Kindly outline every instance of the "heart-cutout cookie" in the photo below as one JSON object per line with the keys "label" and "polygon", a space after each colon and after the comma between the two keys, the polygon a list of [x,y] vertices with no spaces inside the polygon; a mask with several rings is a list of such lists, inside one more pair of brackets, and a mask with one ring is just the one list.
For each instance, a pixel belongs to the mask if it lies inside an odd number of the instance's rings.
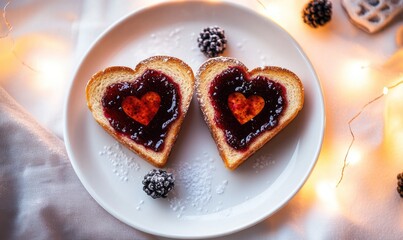
{"label": "heart-cutout cookie", "polygon": [[261,67],[248,71],[244,64],[233,58],[220,57],[207,60],[199,69],[196,77],[197,97],[206,122],[216,143],[219,152],[228,169],[235,169],[250,156],[271,139],[295,118],[303,106],[304,94],[302,83],[296,75],[290,71],[279,67]]}
{"label": "heart-cutout cookie", "polygon": [[122,107],[124,112],[130,117],[134,120],[146,126],[147,126],[154,117],[158,111],[160,107],[161,99],[158,93],[150,91],[145,94],[139,99],[134,96],[129,96],[124,99],[122,103]]}
{"label": "heart-cutout cookie", "polygon": [[88,83],[86,89],[87,104],[95,119],[107,132],[124,145],[157,167],[163,167],[166,163],[176,139],[193,95],[194,83],[194,77],[191,68],[185,63],[179,59],[167,56],[156,56],[141,61],[134,69],[119,66],[107,68],[95,74]]}
{"label": "heart-cutout cookie", "polygon": [[230,94],[228,97],[228,106],[232,113],[239,123],[243,125],[252,119],[256,116],[263,110],[265,103],[263,98],[259,96],[255,95],[249,96],[247,99],[242,93],[237,92]]}

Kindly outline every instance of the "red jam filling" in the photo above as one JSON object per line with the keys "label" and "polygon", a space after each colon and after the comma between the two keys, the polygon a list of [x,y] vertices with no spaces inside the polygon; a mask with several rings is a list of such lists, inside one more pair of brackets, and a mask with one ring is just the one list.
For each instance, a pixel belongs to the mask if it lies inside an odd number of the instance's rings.
{"label": "red jam filling", "polygon": [[170,127],[175,120],[179,118],[180,114],[180,96],[179,86],[168,76],[156,70],[146,70],[139,78],[134,81],[128,78],[126,82],[116,83],[108,86],[102,99],[102,103],[104,114],[113,128],[119,133],[128,137],[137,143],[142,145],[156,152],[161,151],[164,147],[164,142]]}
{"label": "red jam filling", "polygon": [[[223,130],[227,142],[232,148],[242,151],[246,150],[250,144],[261,134],[277,126],[279,118],[286,107],[286,89],[282,85],[262,76],[258,76],[252,79],[248,79],[248,74],[242,69],[238,67],[230,67],[215,77],[210,86],[209,91],[209,96],[212,102],[215,112],[214,120],[218,127]],[[245,110],[242,104],[238,107],[233,105],[238,101],[233,99],[239,98],[241,102],[245,101],[249,107]],[[241,114],[241,117],[237,116],[237,112],[246,112]],[[264,99],[264,104],[260,101]],[[257,110],[253,108],[262,108]],[[239,95],[243,95],[244,99]]]}

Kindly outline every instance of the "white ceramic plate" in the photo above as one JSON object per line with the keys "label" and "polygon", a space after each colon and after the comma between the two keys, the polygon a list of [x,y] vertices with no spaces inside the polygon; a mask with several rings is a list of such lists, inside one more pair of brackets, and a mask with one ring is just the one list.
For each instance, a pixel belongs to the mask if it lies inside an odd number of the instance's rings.
{"label": "white ceramic plate", "polygon": [[[181,238],[201,238],[224,235],[246,228],[268,217],[284,205],[303,185],[314,166],[321,147],[324,130],[324,104],[319,81],[309,61],[297,43],[282,29],[264,16],[240,6],[226,3],[182,1],[162,4],[133,13],[107,30],[93,45],[80,65],[71,87],[65,110],[65,142],[72,165],[82,183],[95,200],[112,215],[134,228],[156,235]],[[237,58],[250,68],[266,65],[276,65],[290,69],[300,77],[305,87],[305,104],[303,110],[289,126],[235,171],[229,171],[224,166],[202,117],[196,99],[192,100],[189,111],[171,155],[167,167],[176,177],[175,191],[166,199],[152,199],[143,192],[141,182],[144,175],[153,167],[119,144],[95,122],[86,106],[85,97],[85,87],[88,80],[94,73],[108,66],[119,65],[134,67],[140,60],[155,55],[169,55],[177,57],[188,63],[195,72],[206,59],[197,48],[196,38],[201,29],[211,25],[218,25],[225,29],[228,40],[228,48],[224,55]]]}

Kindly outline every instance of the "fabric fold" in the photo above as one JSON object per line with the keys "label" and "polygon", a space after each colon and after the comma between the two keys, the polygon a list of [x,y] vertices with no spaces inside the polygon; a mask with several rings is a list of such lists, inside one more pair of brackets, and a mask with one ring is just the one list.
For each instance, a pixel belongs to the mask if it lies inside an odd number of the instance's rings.
{"label": "fabric fold", "polygon": [[57,137],[42,127],[19,105],[12,99],[4,89],[0,87],[0,216],[0,239],[152,239],[153,237],[138,231],[121,222],[110,215],[95,202],[82,185],[69,162],[63,142]]}

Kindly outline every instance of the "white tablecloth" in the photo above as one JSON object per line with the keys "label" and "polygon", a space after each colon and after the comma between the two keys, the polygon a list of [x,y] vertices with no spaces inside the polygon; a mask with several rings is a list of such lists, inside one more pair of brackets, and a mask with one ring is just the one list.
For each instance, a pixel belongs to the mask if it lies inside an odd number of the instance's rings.
{"label": "white tablecloth", "polygon": [[[388,94],[365,107],[373,99],[380,95],[385,87],[403,80],[402,48],[396,39],[402,38],[403,16],[398,17],[388,27],[376,34],[367,34],[351,24],[342,9],[339,1],[333,1],[333,20],[323,28],[313,29],[302,23],[301,10],[306,1],[288,0],[272,0],[248,1],[244,0],[237,2],[267,15],[290,33],[300,44],[312,62],[320,78],[325,98],[327,122],[323,146],[317,164],[305,185],[287,205],[266,220],[250,228],[225,238],[234,239],[397,239],[403,235],[403,201],[396,192],[396,175],[403,170],[403,150],[400,145],[403,134],[403,87],[390,88]],[[0,22],[0,239],[7,239],[158,239],[159,237],[143,233],[120,222],[103,210],[89,195],[81,185],[70,164],[63,145],[63,124],[62,113],[68,87],[79,62],[97,36],[118,19],[141,7],[157,4],[159,0],[82,1],[42,0],[7,1],[2,0],[0,6],[4,10]],[[345,154],[352,139],[348,122],[363,110],[351,124],[355,139],[348,158],[349,164],[345,170],[343,179],[338,188],[333,187],[339,180]]]}

